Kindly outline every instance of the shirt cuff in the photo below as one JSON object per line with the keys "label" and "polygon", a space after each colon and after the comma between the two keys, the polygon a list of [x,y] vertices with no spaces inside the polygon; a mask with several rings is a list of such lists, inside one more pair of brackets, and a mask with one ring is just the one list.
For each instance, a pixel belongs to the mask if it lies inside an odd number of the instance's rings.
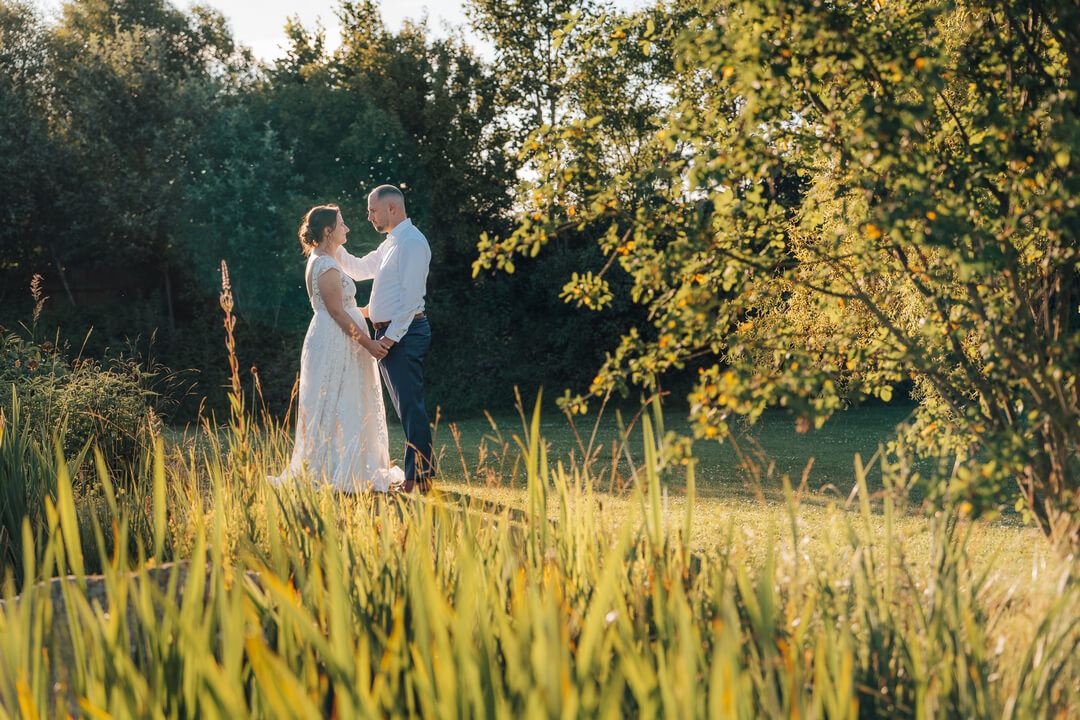
{"label": "shirt cuff", "polygon": [[401,314],[393,318],[384,335],[396,343],[400,342],[407,332],[416,314],[418,314],[417,309],[412,309],[406,313]]}

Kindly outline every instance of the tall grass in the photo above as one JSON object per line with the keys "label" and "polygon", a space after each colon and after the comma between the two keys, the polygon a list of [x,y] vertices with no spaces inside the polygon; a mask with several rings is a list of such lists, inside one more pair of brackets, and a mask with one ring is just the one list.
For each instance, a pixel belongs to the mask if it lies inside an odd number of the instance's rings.
{"label": "tall grass", "polygon": [[[1056,597],[1014,629],[1006,645],[991,643],[1018,613],[1009,597],[988,592],[987,571],[975,572],[967,551],[972,525],[956,513],[929,517],[930,550],[916,553],[895,523],[908,473],[903,465],[877,461],[886,489],[871,503],[863,463],[855,461],[857,511],[841,519],[843,532],[818,554],[805,552],[798,493],[785,485],[790,528],[777,528],[752,553],[733,530],[705,551],[693,547],[694,465],[688,462],[685,511],[680,519],[665,511],[669,453],[659,410],[644,414],[623,441],[635,514],[613,513],[590,460],[553,461],[540,430],[540,403],[524,423],[514,460],[503,449],[482,478],[496,487],[522,474],[527,495],[523,509],[437,492],[426,498],[341,496],[307,482],[279,490],[265,481],[288,457],[287,426],[250,421],[236,385],[228,429],[206,434],[203,447],[168,450],[157,441],[136,485],[149,489],[136,503],[119,499],[103,458],[96,459],[105,501],[101,512],[80,517],[67,468],[57,465],[55,492],[43,498],[47,531],[35,537],[29,518],[21,523],[22,577],[6,580],[0,619],[0,717],[431,717],[1068,717],[1080,711],[1080,674],[1074,648],[1080,636],[1080,589],[1071,564],[1045,590]],[[101,577],[87,576],[87,555],[105,559]]]}
{"label": "tall grass", "polygon": [[[974,574],[964,552],[970,525],[953,516],[933,517],[930,567],[915,567],[893,523],[893,494],[874,509],[866,492],[864,467],[855,468],[861,507],[827,561],[811,560],[799,549],[797,496],[789,494],[792,541],[783,546],[779,527],[761,562],[749,564],[734,540],[705,555],[689,547],[694,503],[677,522],[664,513],[663,450],[651,418],[643,417],[632,489],[641,510],[635,522],[622,522],[600,507],[601,496],[585,468],[548,462],[537,410],[519,441],[529,499],[524,512],[468,500],[343,497],[304,483],[280,492],[261,480],[285,449],[249,440],[240,454],[230,438],[213,438],[203,454],[168,458],[159,443],[147,468],[152,507],[138,543],[127,542],[134,525],[123,504],[109,503],[105,520],[90,516],[98,553],[107,553],[105,524],[118,535],[102,578],[87,578],[75,502],[67,471],[58,471],[56,499],[46,498],[48,533],[39,552],[27,550],[21,597],[10,582],[0,621],[0,715],[28,717],[63,715],[138,717],[608,716],[816,717],[1069,716],[1080,707],[1075,648],[1080,592],[1070,575],[1059,580],[1059,596],[1016,647],[990,648],[990,630],[1009,607],[987,606],[981,593],[986,576]],[[23,524],[24,548],[34,547],[28,522]],[[552,502],[560,507],[557,519],[547,517]],[[896,467],[882,472],[896,486]],[[113,498],[106,472],[99,480]],[[185,562],[162,565],[172,555]]]}
{"label": "tall grass", "polygon": [[[31,536],[39,541],[47,530],[46,513],[46,499],[56,500],[56,479],[62,468],[65,473],[72,474],[80,466],[89,450],[89,444],[85,445],[68,461],[59,450],[64,444],[62,435],[50,436],[48,427],[34,428],[23,420],[21,402],[13,392],[11,406],[0,409],[0,573],[9,570],[17,574],[22,572],[24,556],[22,538],[24,523],[28,523]],[[48,450],[54,446],[59,449],[54,453]]]}

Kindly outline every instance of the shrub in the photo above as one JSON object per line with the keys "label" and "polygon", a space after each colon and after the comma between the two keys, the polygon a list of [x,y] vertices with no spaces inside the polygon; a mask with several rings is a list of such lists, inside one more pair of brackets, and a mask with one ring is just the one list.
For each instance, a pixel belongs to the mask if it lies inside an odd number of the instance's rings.
{"label": "shrub", "polygon": [[143,446],[142,441],[143,433],[154,420],[145,392],[131,376],[109,369],[104,369],[95,363],[84,363],[54,387],[53,391],[46,399],[49,404],[42,415],[58,419],[64,424],[65,435],[64,450],[68,453],[93,439],[110,463],[131,463],[140,457]]}
{"label": "shrub", "polygon": [[119,470],[137,460],[142,453],[144,432],[159,422],[155,408],[157,395],[148,385],[158,374],[144,371],[141,364],[135,360],[121,358],[112,361],[108,368],[93,360],[77,359],[69,362],[56,342],[39,342],[7,330],[0,332],[0,407],[10,407],[16,399],[21,406],[22,423],[31,429],[39,429],[48,437],[54,433],[60,440],[64,454],[70,457],[92,442],[101,448],[112,469]]}

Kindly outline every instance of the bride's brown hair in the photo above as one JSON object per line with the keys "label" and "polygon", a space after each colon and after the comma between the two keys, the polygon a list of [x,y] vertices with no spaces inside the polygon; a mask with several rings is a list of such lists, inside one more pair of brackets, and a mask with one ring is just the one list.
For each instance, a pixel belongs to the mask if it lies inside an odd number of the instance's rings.
{"label": "bride's brown hair", "polygon": [[310,255],[311,251],[324,239],[327,228],[332,230],[336,227],[339,207],[331,204],[312,207],[307,213],[298,232],[298,236],[305,256]]}

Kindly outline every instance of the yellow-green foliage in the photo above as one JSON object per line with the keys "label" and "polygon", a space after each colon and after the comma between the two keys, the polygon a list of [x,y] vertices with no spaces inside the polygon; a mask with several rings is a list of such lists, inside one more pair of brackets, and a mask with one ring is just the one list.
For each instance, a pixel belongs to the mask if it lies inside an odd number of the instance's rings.
{"label": "yellow-green foliage", "polygon": [[[767,407],[786,406],[809,423],[871,397],[887,403],[912,389],[921,408],[897,441],[941,464],[923,476],[927,496],[991,511],[1004,502],[1026,508],[1048,536],[1080,545],[1080,410],[1077,217],[1080,186],[1080,127],[1074,101],[1080,91],[1080,58],[1075,37],[1062,30],[1080,23],[1076,2],[988,3],[977,0],[899,0],[856,2],[809,0],[675,0],[655,15],[639,13],[605,43],[647,46],[676,72],[662,86],[674,105],[635,151],[635,162],[610,166],[623,138],[592,130],[624,112],[614,105],[538,129],[523,152],[536,169],[523,186],[513,233],[481,238],[473,272],[512,268],[516,257],[538,257],[548,244],[590,243],[603,257],[577,267],[561,297],[580,308],[603,309],[627,298],[648,308],[649,323],[616,321],[622,334],[585,394],[565,398],[570,410],[634,385],[655,391],[688,366],[702,371],[688,399],[696,437],[724,438],[737,417],[755,418]],[[981,462],[954,474],[953,460]]]}
{"label": "yellow-green foliage", "polygon": [[[897,526],[891,491],[872,508],[861,464],[856,467],[861,508],[821,553],[805,553],[796,496],[788,490],[789,528],[763,539],[756,562],[734,538],[707,553],[692,546],[694,497],[692,464],[682,518],[665,512],[664,449],[645,418],[642,464],[633,463],[632,514],[613,513],[582,468],[549,462],[537,411],[520,443],[527,480],[524,510],[448,494],[412,499],[337,496],[304,483],[282,491],[268,486],[262,475],[283,457],[282,432],[211,437],[201,453],[190,450],[186,460],[155,450],[138,542],[128,543],[133,520],[102,474],[115,543],[92,517],[98,553],[113,552],[102,579],[86,578],[74,495],[65,469],[59,471],[56,501],[46,500],[50,531],[36,573],[27,569],[18,602],[10,581],[0,623],[0,717],[84,716],[141,717],[551,717],[808,717],[987,716],[1036,717],[1077,711],[1080,696],[1074,655],[1080,591],[1066,569],[1053,600],[1003,649],[990,642],[1011,611],[1007,601],[997,603],[967,558],[967,537],[974,525],[944,515],[930,519],[929,550],[914,548]],[[57,602],[34,579],[71,573]],[[166,572],[155,568],[168,556],[187,559]]]}

